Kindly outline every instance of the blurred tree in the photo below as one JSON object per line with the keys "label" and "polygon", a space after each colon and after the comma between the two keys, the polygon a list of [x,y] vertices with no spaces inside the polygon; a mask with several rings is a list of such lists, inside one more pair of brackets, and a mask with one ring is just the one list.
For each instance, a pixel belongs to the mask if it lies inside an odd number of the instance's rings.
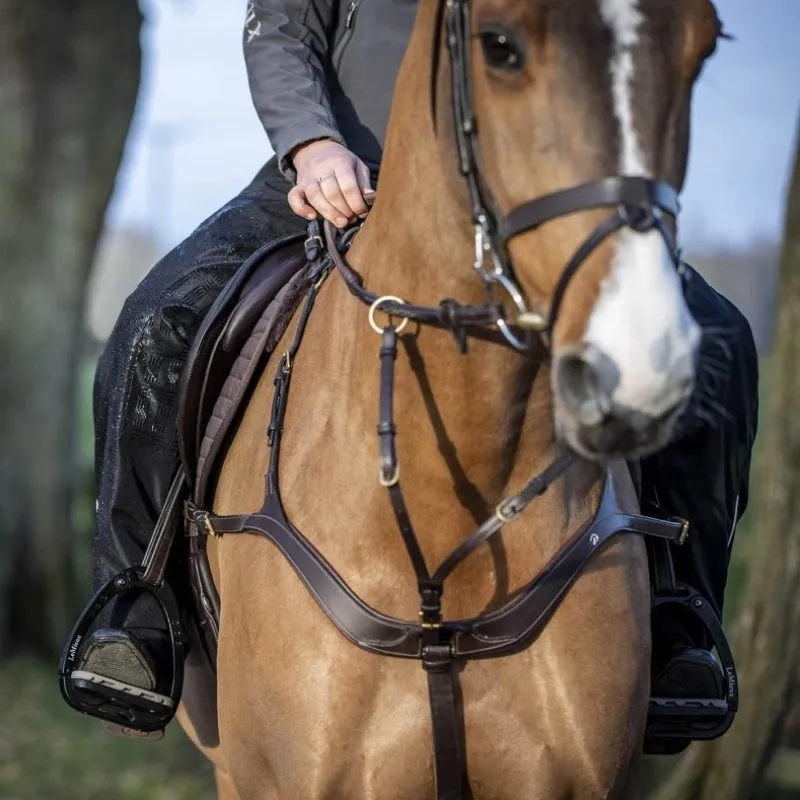
{"label": "blurred tree", "polygon": [[0,0],[0,345],[3,380],[0,398],[0,656],[16,649],[51,655],[61,647],[75,610],[72,600],[72,545],[71,504],[74,475],[76,377],[82,339],[86,284],[137,98],[141,60],[139,37],[142,19],[136,0]]}
{"label": "blurred tree", "polygon": [[799,137],[789,195],[778,291],[779,302],[772,355],[763,368],[763,381],[769,388],[757,450],[749,523],[754,537],[748,568],[747,588],[740,604],[732,642],[740,673],[741,704],[739,714],[730,731],[722,738],[704,745],[694,745],[654,796],[654,800],[748,800],[758,792],[790,711],[800,666],[800,502],[800,335],[800,141]]}

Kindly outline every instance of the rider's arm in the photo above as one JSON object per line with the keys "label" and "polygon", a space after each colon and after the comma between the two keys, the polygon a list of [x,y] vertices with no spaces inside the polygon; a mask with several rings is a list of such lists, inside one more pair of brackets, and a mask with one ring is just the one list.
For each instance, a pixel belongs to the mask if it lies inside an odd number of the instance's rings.
{"label": "rider's arm", "polygon": [[293,180],[295,175],[290,156],[298,146],[319,139],[330,139],[344,145],[332,111],[326,84],[326,65],[337,0],[249,0],[244,35],[244,53],[253,103],[279,160],[281,170]]}

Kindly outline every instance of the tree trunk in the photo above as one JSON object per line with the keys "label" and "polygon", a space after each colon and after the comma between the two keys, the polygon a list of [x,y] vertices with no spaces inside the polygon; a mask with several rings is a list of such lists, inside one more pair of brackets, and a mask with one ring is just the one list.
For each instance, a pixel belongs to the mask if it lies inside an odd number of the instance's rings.
{"label": "tree trunk", "polygon": [[0,656],[17,649],[51,655],[61,647],[74,614],[71,511],[74,483],[76,375],[81,346],[87,280],[136,101],[140,76],[140,11],[135,0],[0,0],[0,362],[3,370],[0,425]]}
{"label": "tree trunk", "polygon": [[750,513],[754,539],[746,589],[732,638],[741,680],[741,709],[731,730],[720,739],[706,745],[694,745],[654,796],[655,800],[747,800],[755,795],[779,740],[793,698],[800,661],[800,416],[797,409],[800,398],[800,197],[800,139],[789,196],[778,293],[779,303],[773,353],[767,364],[763,382],[769,389],[757,453],[756,482]]}

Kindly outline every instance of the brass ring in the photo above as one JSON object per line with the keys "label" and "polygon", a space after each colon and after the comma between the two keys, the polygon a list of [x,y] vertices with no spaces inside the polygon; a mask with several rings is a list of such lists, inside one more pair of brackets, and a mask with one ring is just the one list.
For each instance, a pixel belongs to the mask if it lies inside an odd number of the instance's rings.
{"label": "brass ring", "polygon": [[[375,312],[380,304],[387,301],[394,301],[401,304],[406,303],[400,297],[386,295],[380,297],[370,306],[369,313],[369,323],[373,330],[380,335],[384,332],[380,329],[375,321]],[[409,322],[409,318],[404,318],[398,327],[394,328],[397,334],[401,333]],[[390,320],[393,318],[389,315]]]}

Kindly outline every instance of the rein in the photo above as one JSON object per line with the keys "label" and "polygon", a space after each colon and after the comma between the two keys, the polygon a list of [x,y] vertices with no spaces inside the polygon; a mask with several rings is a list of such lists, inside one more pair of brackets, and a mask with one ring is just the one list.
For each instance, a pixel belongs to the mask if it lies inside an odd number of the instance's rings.
{"label": "rein", "polygon": [[[502,345],[510,345],[510,341],[496,329],[498,322],[504,318],[504,307],[487,297],[487,303],[479,306],[462,304],[451,298],[443,299],[438,306],[422,306],[406,302],[397,297],[380,296],[364,288],[360,277],[347,263],[342,253],[348,249],[360,227],[350,229],[337,239],[337,232],[329,222],[324,223],[324,243],[319,232],[319,223],[314,221],[309,224],[310,237],[306,241],[308,250],[309,244],[324,244],[328,255],[352,294],[363,303],[370,307],[370,319],[374,329],[380,332],[374,322],[375,311],[379,309],[389,316],[411,321],[423,325],[451,331],[462,354],[467,352],[468,336]],[[518,336],[525,337],[527,332],[517,328]]]}

